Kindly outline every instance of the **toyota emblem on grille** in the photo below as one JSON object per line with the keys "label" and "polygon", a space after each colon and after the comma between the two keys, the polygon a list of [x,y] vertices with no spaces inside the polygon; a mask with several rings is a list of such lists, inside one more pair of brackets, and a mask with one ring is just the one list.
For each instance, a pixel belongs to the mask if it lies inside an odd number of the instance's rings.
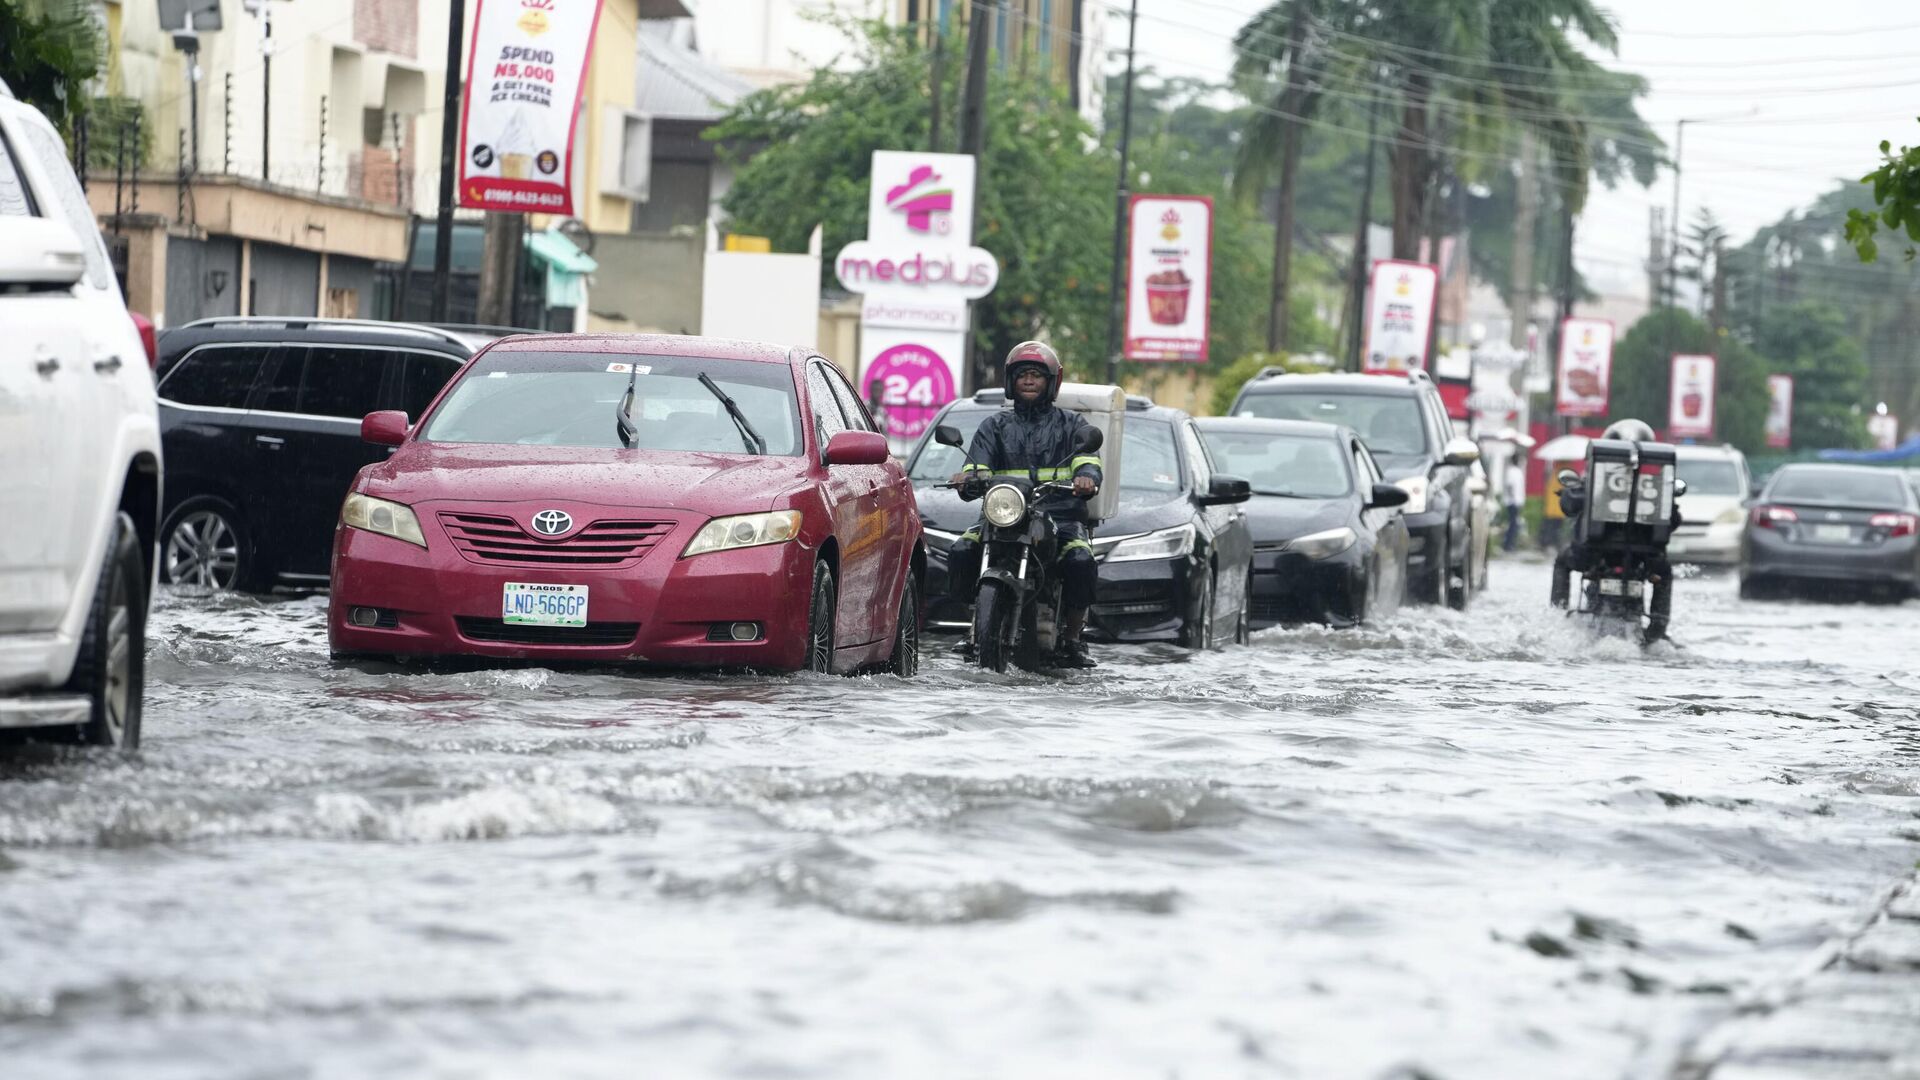
{"label": "toyota emblem on grille", "polygon": [[531,519],[532,528],[536,533],[547,536],[557,536],[571,529],[573,522],[570,515],[560,510],[548,509],[536,513]]}

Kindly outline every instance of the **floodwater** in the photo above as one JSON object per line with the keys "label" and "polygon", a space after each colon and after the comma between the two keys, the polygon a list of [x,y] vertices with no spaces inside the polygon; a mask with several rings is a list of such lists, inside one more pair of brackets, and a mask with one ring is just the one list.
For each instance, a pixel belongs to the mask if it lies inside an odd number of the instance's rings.
{"label": "floodwater", "polygon": [[653,677],[533,668],[443,673],[329,665],[320,599],[164,598],[152,631],[145,749],[133,759],[34,745],[0,756],[0,1074],[10,1078],[528,1077],[1567,1078],[1665,1075],[1681,1045],[1748,998],[1795,976],[1862,918],[1920,854],[1920,681],[1911,657],[1920,608],[1740,603],[1729,580],[1685,580],[1676,592],[1675,648],[1596,639],[1546,608],[1543,565],[1498,563],[1493,590],[1465,615],[1419,609],[1360,633],[1286,629],[1208,656],[1155,647],[1102,649],[1103,668],[1077,677],[981,676],[940,653],[921,678]]}

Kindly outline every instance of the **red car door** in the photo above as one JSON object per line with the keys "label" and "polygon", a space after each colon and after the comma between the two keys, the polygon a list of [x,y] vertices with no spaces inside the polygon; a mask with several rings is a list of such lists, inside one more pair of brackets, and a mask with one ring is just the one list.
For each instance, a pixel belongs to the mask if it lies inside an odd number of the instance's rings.
{"label": "red car door", "polygon": [[[823,499],[832,517],[832,526],[839,550],[837,644],[842,647],[868,644],[879,637],[874,603],[884,544],[878,534],[879,523],[876,466],[839,466],[824,468]],[[807,365],[807,396],[820,452],[835,434],[851,429],[831,385],[836,377],[823,360],[813,359]]]}
{"label": "red car door", "polygon": [[[868,606],[872,609],[874,640],[889,639],[894,632],[900,593],[908,572],[914,539],[918,531],[918,514],[912,486],[899,462],[891,457],[885,464],[857,467],[872,485],[871,501],[861,525],[861,540],[876,547],[873,590]],[[840,372],[829,365],[827,369],[828,379],[851,429],[885,434]]]}

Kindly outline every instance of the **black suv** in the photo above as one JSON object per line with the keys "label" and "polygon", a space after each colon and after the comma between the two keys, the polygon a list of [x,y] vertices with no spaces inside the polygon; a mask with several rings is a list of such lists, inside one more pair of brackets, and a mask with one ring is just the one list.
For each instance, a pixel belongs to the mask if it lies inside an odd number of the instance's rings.
{"label": "black suv", "polygon": [[1473,536],[1469,483],[1472,464],[1479,459],[1478,445],[1455,434],[1436,387],[1427,375],[1290,374],[1269,368],[1245,383],[1231,410],[1234,416],[1329,422],[1354,429],[1374,456],[1385,478],[1409,492],[1404,510],[1409,535],[1407,569],[1409,600],[1466,608],[1473,590],[1470,553],[1487,538]]}
{"label": "black suv", "polygon": [[[1199,649],[1246,641],[1250,630],[1252,538],[1242,506],[1250,496],[1245,480],[1217,475],[1187,413],[1129,395],[1120,458],[1119,494],[1119,511],[1095,527],[1092,546],[1099,565],[1096,601],[1090,613],[1088,632],[1101,639],[1127,642],[1168,641]],[[928,626],[955,630],[971,624],[971,590],[954,595],[947,576],[947,550],[979,518],[979,503],[963,503],[947,483],[965,462],[965,452],[933,442],[932,431],[941,424],[956,427],[967,444],[986,417],[1005,407],[1005,391],[992,387],[944,406],[914,450],[908,463],[929,552],[927,583]]]}
{"label": "black suv", "polygon": [[341,502],[358,470],[392,451],[360,440],[360,421],[369,412],[395,408],[417,418],[468,358],[498,334],[382,322],[296,318],[240,317],[203,320],[168,330],[159,336],[156,375],[163,448],[167,469],[160,580],[217,589],[264,590],[278,584],[318,586],[327,582],[333,535]]}

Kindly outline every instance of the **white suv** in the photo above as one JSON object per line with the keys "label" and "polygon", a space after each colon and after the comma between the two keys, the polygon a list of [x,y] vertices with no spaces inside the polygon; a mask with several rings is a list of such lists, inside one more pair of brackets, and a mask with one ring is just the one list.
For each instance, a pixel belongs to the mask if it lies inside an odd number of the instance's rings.
{"label": "white suv", "polygon": [[1678,501],[1683,520],[1670,539],[1668,551],[1670,562],[1730,567],[1739,564],[1751,482],[1747,461],[1739,450],[1731,446],[1682,445],[1676,448],[1678,478],[1687,484],[1686,495]]}
{"label": "white suv", "polygon": [[120,295],[104,243],[58,133],[36,109],[16,100],[0,83],[0,729],[66,727],[86,743],[134,749],[140,734],[145,629],[156,551],[156,515],[160,504],[161,454],[150,355]]}

